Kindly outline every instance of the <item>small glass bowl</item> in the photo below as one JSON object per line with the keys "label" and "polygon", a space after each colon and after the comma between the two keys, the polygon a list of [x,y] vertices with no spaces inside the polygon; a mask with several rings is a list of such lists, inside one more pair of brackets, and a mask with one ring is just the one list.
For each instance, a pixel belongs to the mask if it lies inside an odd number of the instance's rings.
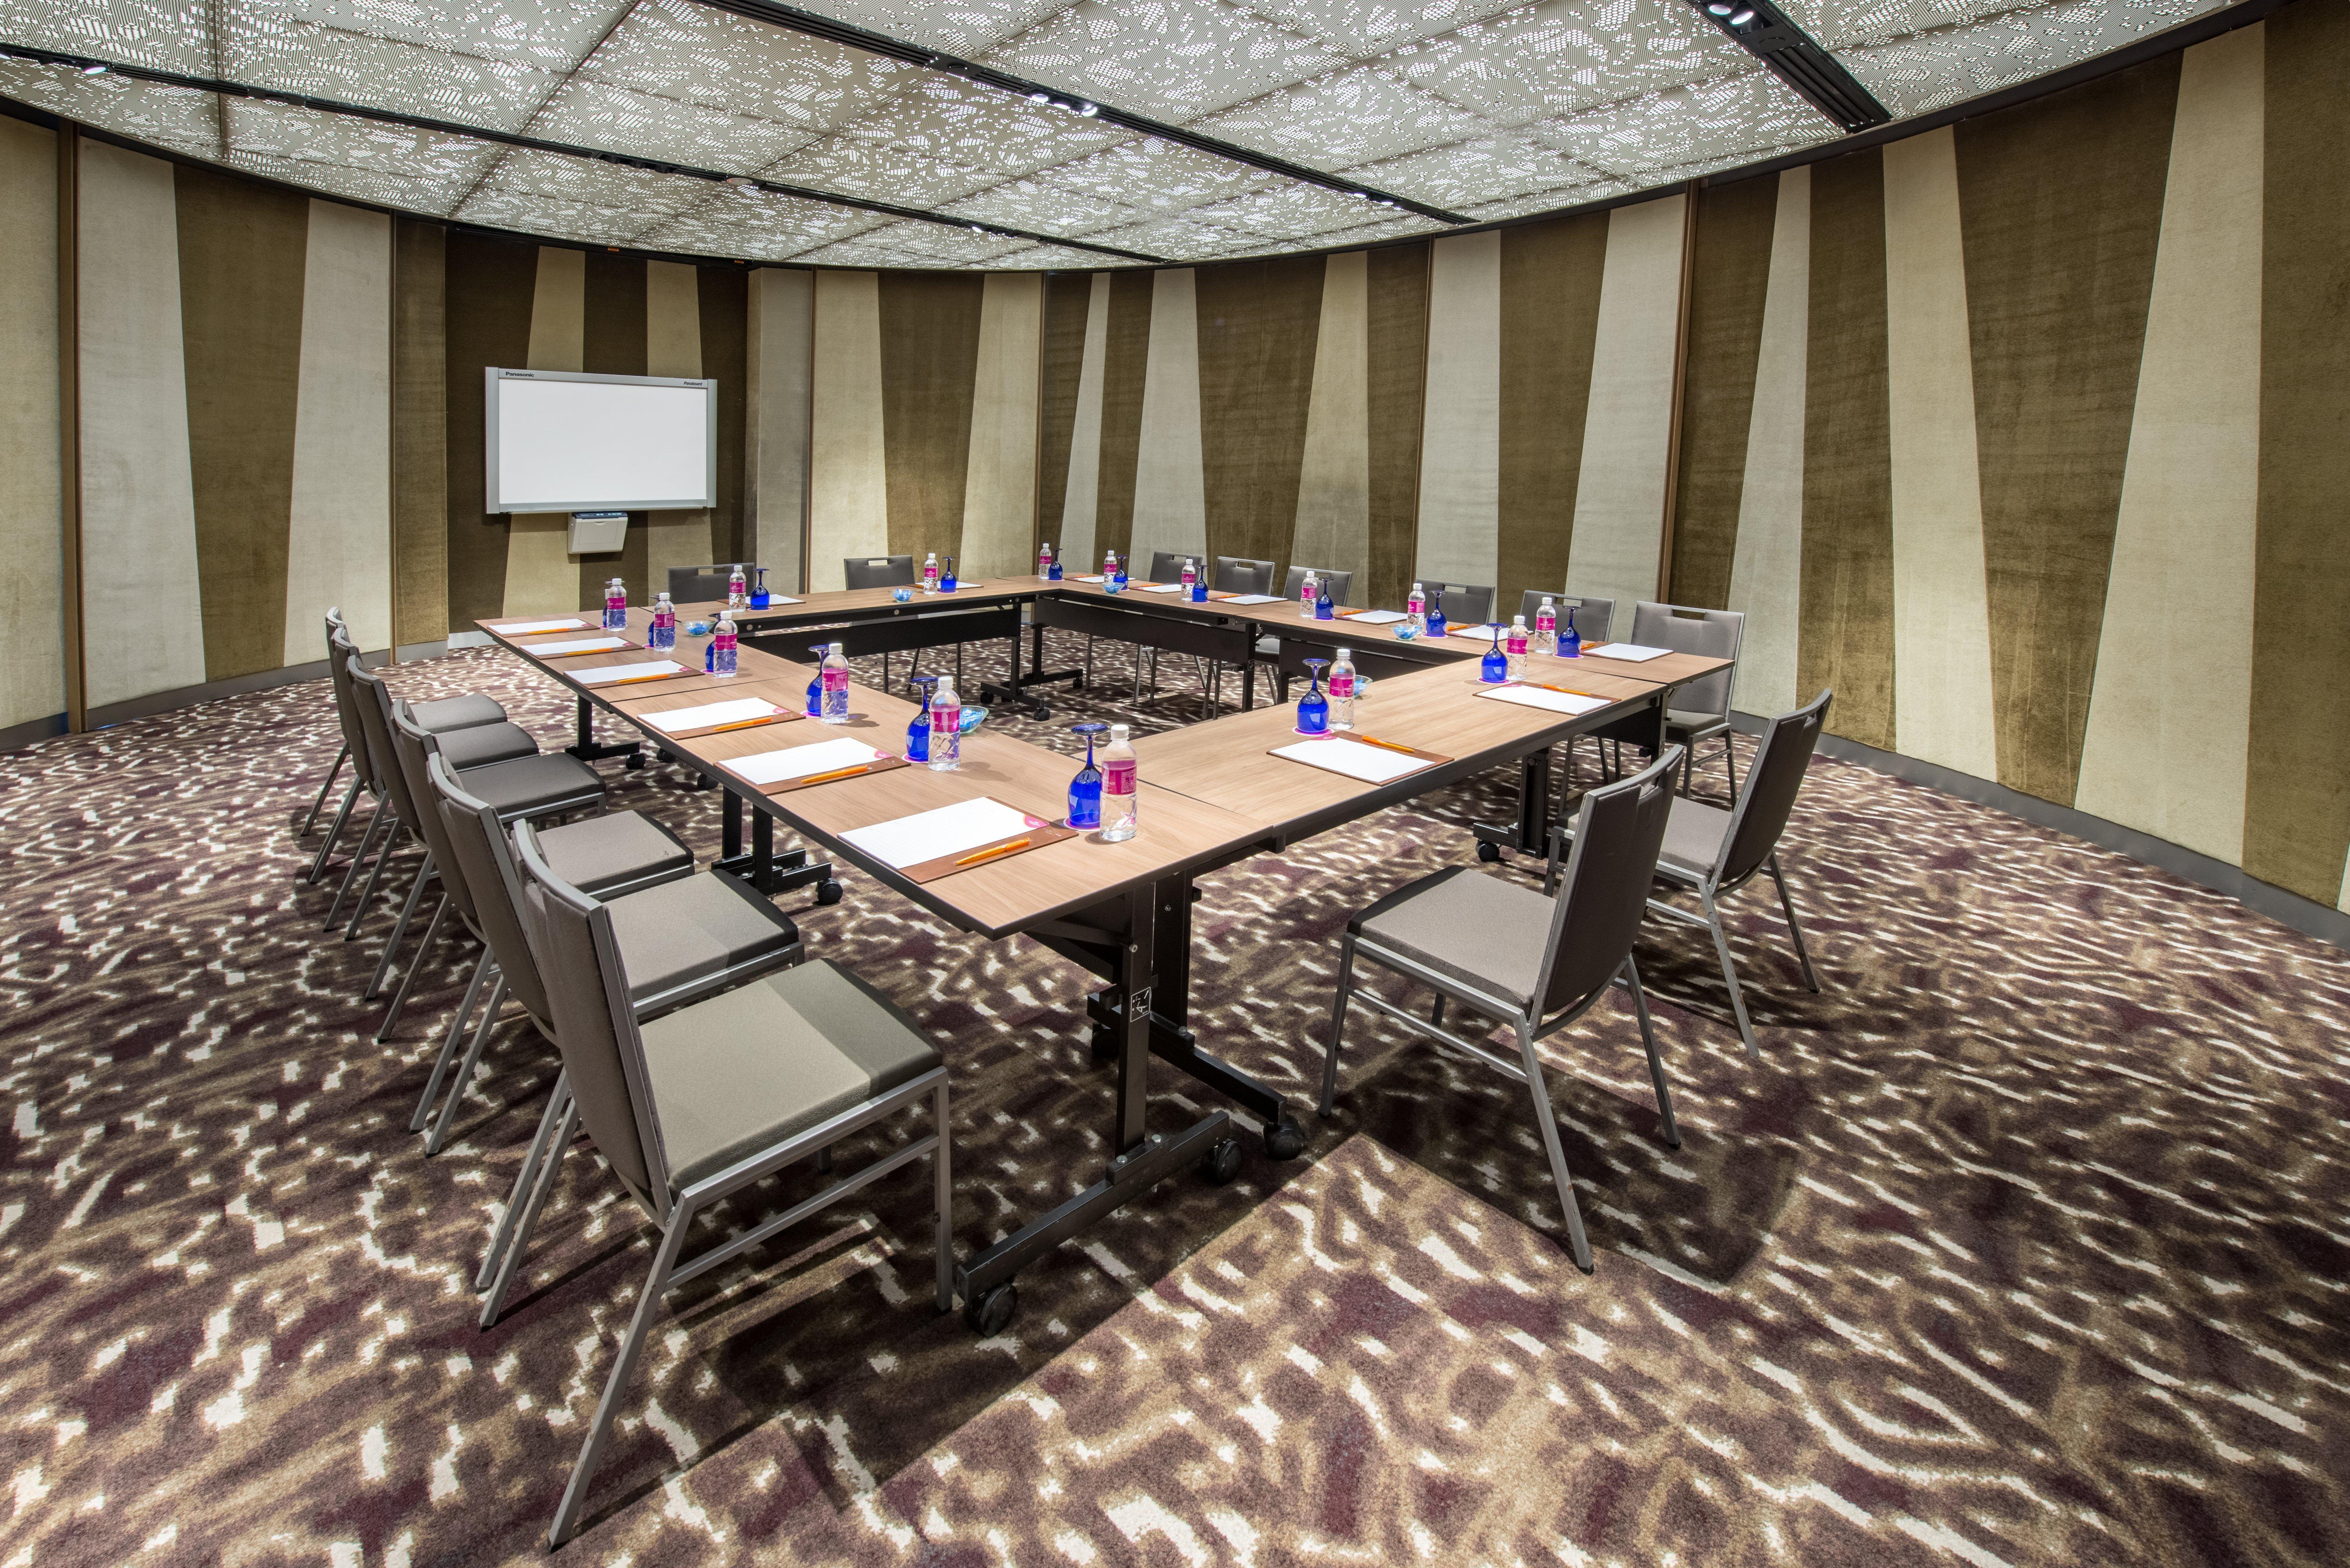
{"label": "small glass bowl", "polygon": [[912,602],[914,589],[906,586],[899,586],[893,588],[892,597],[895,602],[901,603]]}
{"label": "small glass bowl", "polygon": [[1396,640],[1409,641],[1416,639],[1419,633],[1409,619],[1395,622],[1392,628],[1392,636]]}
{"label": "small glass bowl", "polygon": [[1105,594],[1114,596],[1124,591],[1125,584],[1114,577],[1105,579],[1102,585]]}
{"label": "small glass bowl", "polygon": [[967,736],[978,731],[990,716],[991,710],[988,706],[965,704],[960,710],[960,734]]}
{"label": "small glass bowl", "polygon": [[714,630],[714,623],[708,620],[695,620],[685,626],[682,629],[687,636],[701,637],[712,635]]}

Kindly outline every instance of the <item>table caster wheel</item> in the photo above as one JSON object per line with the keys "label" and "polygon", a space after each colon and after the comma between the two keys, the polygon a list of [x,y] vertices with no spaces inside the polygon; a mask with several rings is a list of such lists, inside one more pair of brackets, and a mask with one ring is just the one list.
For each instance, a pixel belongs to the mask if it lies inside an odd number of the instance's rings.
{"label": "table caster wheel", "polygon": [[1052,716],[1050,708],[1041,704],[1034,710],[1033,717],[1039,722],[1049,722]]}
{"label": "table caster wheel", "polygon": [[837,906],[844,900],[844,886],[836,879],[829,879],[818,884],[816,901],[820,907]]}
{"label": "table caster wheel", "polygon": [[1304,1150],[1305,1140],[1302,1128],[1284,1112],[1277,1123],[1265,1128],[1263,1138],[1266,1152],[1271,1158],[1284,1160],[1297,1158]]}
{"label": "table caster wheel", "polygon": [[1003,1333],[1009,1324],[1016,1311],[1018,1297],[1015,1284],[1007,1281],[988,1288],[965,1302],[963,1315],[967,1327],[983,1338],[993,1337]]}
{"label": "table caster wheel", "polygon": [[1498,863],[1502,858],[1500,846],[1491,842],[1482,840],[1478,842],[1476,851],[1478,859],[1482,862],[1489,864]]}
{"label": "table caster wheel", "polygon": [[1225,1137],[1213,1142],[1202,1158],[1201,1167],[1201,1174],[1212,1184],[1219,1186],[1226,1185],[1238,1176],[1242,1163],[1242,1151],[1237,1139]]}
{"label": "table caster wheel", "polygon": [[1091,1057],[1097,1064],[1106,1064],[1113,1060],[1118,1053],[1118,1040],[1114,1032],[1105,1028],[1097,1027],[1091,1033],[1089,1044]]}

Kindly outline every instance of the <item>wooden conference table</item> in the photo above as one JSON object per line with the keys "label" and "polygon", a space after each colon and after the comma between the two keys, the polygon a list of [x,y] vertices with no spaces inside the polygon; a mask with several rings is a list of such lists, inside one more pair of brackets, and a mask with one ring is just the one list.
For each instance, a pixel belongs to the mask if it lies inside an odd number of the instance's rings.
{"label": "wooden conference table", "polygon": [[[1417,658],[1417,667],[1377,680],[1357,708],[1357,732],[1444,759],[1379,784],[1266,754],[1295,740],[1294,707],[1274,705],[1139,739],[1140,833],[1118,844],[1083,834],[919,882],[846,839],[855,830],[984,795],[1054,824],[1064,817],[1074,757],[984,729],[963,739],[958,771],[905,766],[770,794],[726,767],[730,761],[841,737],[896,753],[920,706],[888,692],[853,684],[847,726],[797,719],[681,739],[657,729],[649,716],[727,699],[760,698],[797,714],[814,667],[745,642],[731,680],[700,673],[705,642],[681,628],[710,607],[684,606],[673,655],[644,651],[650,612],[631,608],[625,650],[562,656],[533,650],[599,635],[593,610],[582,629],[517,635],[514,617],[475,624],[577,694],[581,756],[637,755],[636,743],[597,744],[592,711],[608,712],[725,791],[726,868],[750,877],[763,890],[831,876],[795,850],[778,862],[771,846],[775,820],[953,925],[993,940],[1024,934],[1107,981],[1087,1001],[1095,1055],[1118,1064],[1112,1158],[1097,1180],[960,1267],[957,1286],[976,1322],[982,1297],[1006,1286],[1020,1267],[1181,1168],[1221,1158],[1229,1171],[1233,1113],[1217,1108],[1180,1129],[1153,1134],[1148,1127],[1148,1060],[1155,1054],[1236,1104],[1258,1124],[1268,1155],[1284,1159],[1303,1151],[1303,1131],[1280,1094],[1199,1048],[1189,1027],[1191,909],[1198,877],[1513,761],[1524,767],[1517,847],[1539,855],[1547,842],[1550,748],[1577,734],[1631,727],[1658,741],[1670,689],[1725,667],[1726,661],[1677,654],[1642,663],[1532,657],[1527,680],[1572,689],[1602,703],[1578,715],[1477,699],[1479,642],[1390,643],[1384,628],[1354,628],[1357,644]],[[1024,577],[899,606],[887,589],[811,596],[782,609],[794,629],[879,624],[888,637],[930,635],[908,625],[914,615],[984,613],[1016,638],[1023,598],[1060,626],[1060,610],[1103,596],[1091,586]],[[1151,635],[1349,635],[1342,623],[1308,621],[1294,605],[1228,607],[1122,595],[1119,612],[1155,620]],[[583,683],[584,671],[670,656],[691,673],[617,686]],[[754,841],[743,854],[741,821],[748,805]]]}

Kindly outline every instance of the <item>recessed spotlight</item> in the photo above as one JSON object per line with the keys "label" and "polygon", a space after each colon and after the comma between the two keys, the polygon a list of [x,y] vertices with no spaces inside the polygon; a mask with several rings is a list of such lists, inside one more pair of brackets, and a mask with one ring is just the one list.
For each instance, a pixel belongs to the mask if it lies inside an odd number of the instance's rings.
{"label": "recessed spotlight", "polygon": [[1097,105],[1091,102],[1083,102],[1079,105],[1077,112],[1083,117],[1091,118],[1097,116],[1098,112],[1098,109]]}
{"label": "recessed spotlight", "polygon": [[81,73],[87,76],[96,76],[105,74],[109,67],[102,64],[94,64],[80,67]]}
{"label": "recessed spotlight", "polygon": [[974,224],[968,225],[972,233],[983,234],[987,232],[983,226]]}
{"label": "recessed spotlight", "polygon": [[1731,15],[1729,18],[1730,25],[1733,26],[1742,26],[1754,20],[1756,13],[1750,8],[1742,8]]}
{"label": "recessed spotlight", "polygon": [[1708,4],[1705,8],[1709,14],[1718,17],[1727,16],[1737,7],[1732,4],[1727,3],[1723,0],[1713,0],[1713,3]]}

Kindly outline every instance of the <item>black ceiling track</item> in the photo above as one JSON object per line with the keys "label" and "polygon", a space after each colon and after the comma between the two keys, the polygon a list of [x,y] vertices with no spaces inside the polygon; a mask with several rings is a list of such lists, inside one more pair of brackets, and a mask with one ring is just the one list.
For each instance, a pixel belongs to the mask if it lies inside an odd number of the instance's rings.
{"label": "black ceiling track", "polygon": [[634,155],[543,140],[496,130],[225,80],[192,76],[0,40],[0,56],[56,67],[286,106],[690,179],[749,187],[820,203],[991,235],[1047,244],[1151,265],[1166,265],[1168,257],[784,183]]}
{"label": "black ceiling track", "polygon": [[1693,0],[1700,13],[1849,134],[1891,121],[1893,115],[1825,49],[1810,37],[1769,0]]}
{"label": "black ceiling track", "polygon": [[940,72],[1030,100],[1047,103],[1137,132],[1306,183],[1419,214],[1447,224],[1472,224],[1474,219],[1354,181],[1125,110],[1079,93],[1031,81],[989,67],[771,0],[696,0],[707,7]]}

